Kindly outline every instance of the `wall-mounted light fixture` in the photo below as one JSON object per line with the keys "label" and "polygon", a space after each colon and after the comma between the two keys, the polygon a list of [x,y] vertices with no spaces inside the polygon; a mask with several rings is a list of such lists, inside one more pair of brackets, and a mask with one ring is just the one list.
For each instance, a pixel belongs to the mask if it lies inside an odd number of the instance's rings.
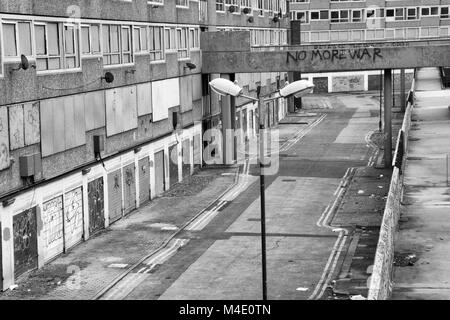
{"label": "wall-mounted light fixture", "polygon": [[105,77],[101,77],[102,81],[103,79],[108,83],[112,83],[114,80],[114,75],[110,72],[106,72],[104,76]]}
{"label": "wall-mounted light fixture", "polygon": [[252,17],[250,17],[246,20],[250,23],[253,23],[254,22],[254,18]]}
{"label": "wall-mounted light fixture", "polygon": [[196,69],[197,66],[195,64],[188,62],[187,62],[184,67],[184,68],[188,68],[190,70]]}
{"label": "wall-mounted light fixture", "polygon": [[14,203],[15,202],[15,198],[8,198],[10,199],[6,199],[2,201],[2,206],[5,207],[6,207]]}
{"label": "wall-mounted light fixture", "polygon": [[86,169],[82,169],[82,175],[84,175],[88,174],[91,170],[91,168],[84,168]]}
{"label": "wall-mounted light fixture", "polygon": [[134,149],[134,153],[139,153],[140,152],[142,148],[141,147],[137,147]]}
{"label": "wall-mounted light fixture", "polygon": [[[10,73],[20,70],[20,69],[27,70],[30,66],[29,62],[26,56],[22,54],[21,57],[21,61],[17,68],[11,69]],[[36,68],[36,66],[35,65],[31,65],[32,68]]]}

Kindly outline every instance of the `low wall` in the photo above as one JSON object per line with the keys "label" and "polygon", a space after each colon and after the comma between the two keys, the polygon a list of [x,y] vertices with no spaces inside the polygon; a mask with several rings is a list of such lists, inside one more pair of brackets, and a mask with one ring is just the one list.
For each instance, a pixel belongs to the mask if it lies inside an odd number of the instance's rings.
{"label": "low wall", "polygon": [[403,189],[403,172],[407,151],[408,136],[410,128],[412,111],[414,107],[414,97],[415,81],[413,80],[411,90],[408,96],[408,103],[396,147],[393,163],[394,167],[389,191],[384,212],[377,248],[375,256],[375,261],[371,278],[368,297],[369,300],[388,300],[392,292],[393,284],[393,267],[395,248],[395,238],[400,216],[400,212]]}

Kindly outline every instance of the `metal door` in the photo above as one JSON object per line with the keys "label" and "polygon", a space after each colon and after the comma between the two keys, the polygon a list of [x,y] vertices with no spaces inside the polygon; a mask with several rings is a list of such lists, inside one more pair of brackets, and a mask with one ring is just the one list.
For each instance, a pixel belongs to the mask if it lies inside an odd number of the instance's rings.
{"label": "metal door", "polygon": [[178,144],[174,144],[173,146],[169,147],[169,178],[170,186],[171,188],[174,184],[178,182]]}
{"label": "metal door", "polygon": [[165,169],[164,154],[164,150],[162,150],[154,154],[155,176],[155,191],[156,195],[159,195],[163,193],[165,188]]}
{"label": "metal door", "polygon": [[124,214],[127,214],[136,208],[136,187],[135,164],[131,162],[131,164],[123,168],[123,179],[124,201]]}
{"label": "metal door", "polygon": [[83,197],[82,186],[75,189],[67,192],[66,193],[64,199],[64,228],[65,246],[65,250],[69,249],[83,240],[84,234],[83,209]]}
{"label": "metal door", "polygon": [[121,170],[119,169],[115,171],[108,174],[108,186],[109,214],[109,222],[112,223],[118,220],[122,217],[122,177]]}
{"label": "metal door", "polygon": [[202,151],[200,145],[201,147],[201,136],[200,134],[193,136],[193,154],[194,164],[194,168],[200,167],[201,165],[201,153]]}
{"label": "metal door", "polygon": [[190,141],[189,139],[185,139],[182,144],[182,171],[183,179],[188,176],[190,175],[191,163],[191,159],[190,161],[191,156]]}
{"label": "metal door", "polygon": [[88,183],[88,199],[89,221],[89,233],[92,234],[104,228],[104,183],[102,177]]}
{"label": "metal door", "polygon": [[146,202],[150,200],[150,174],[149,161],[149,157],[146,157],[140,160],[139,161],[139,200],[141,205]]}
{"label": "metal door", "polygon": [[50,200],[43,203],[42,211],[43,231],[43,235],[45,248],[44,253],[44,261],[48,261],[58,255],[64,252],[64,239],[63,232],[64,234],[63,217],[63,197],[62,195]]}
{"label": "metal door", "polygon": [[14,248],[14,270],[15,278],[30,270],[37,268],[38,264],[37,239],[37,228],[36,207],[34,207],[18,214],[13,217]]}

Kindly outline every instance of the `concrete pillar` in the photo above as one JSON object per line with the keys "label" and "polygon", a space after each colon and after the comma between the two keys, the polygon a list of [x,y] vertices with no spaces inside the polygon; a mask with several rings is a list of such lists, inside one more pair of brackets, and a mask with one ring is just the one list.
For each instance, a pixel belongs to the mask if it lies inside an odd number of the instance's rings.
{"label": "concrete pillar", "polygon": [[[290,37],[289,41],[290,45],[300,45],[301,43],[301,25],[300,21],[296,20],[298,21],[291,21],[290,24]],[[296,98],[292,97],[287,100],[288,102],[288,109],[290,113],[295,111],[295,106],[301,107],[302,102],[301,98]],[[289,82],[291,83],[298,80],[301,80],[301,72],[295,71],[297,72],[289,72],[288,74],[289,78]]]}
{"label": "concrete pillar", "polygon": [[[230,97],[230,108],[231,128],[233,129],[233,133],[235,132],[236,126],[236,98],[234,97]],[[233,136],[233,146],[232,151],[233,149],[233,153],[231,156],[233,162],[237,159],[237,138],[234,133]],[[233,73],[234,74],[229,74],[230,79],[233,83],[236,79],[235,78],[235,74]]]}
{"label": "concrete pillar", "polygon": [[[231,105],[232,107],[231,97],[227,95],[221,97],[221,110],[223,146],[222,150],[223,154],[223,158],[224,164],[232,164],[233,162],[234,146],[233,148],[234,142],[234,135],[232,131],[233,128],[232,123],[232,118]],[[230,80],[230,74],[221,74],[221,77],[225,79]]]}
{"label": "concrete pillar", "polygon": [[384,154],[385,168],[390,168],[392,165],[392,127],[391,123],[392,105],[392,69],[385,69],[384,72],[384,149],[385,147]]}
{"label": "concrete pillar", "polygon": [[401,69],[400,74],[400,86],[401,104],[401,111],[404,112],[405,112],[406,107],[405,90],[405,69]]}

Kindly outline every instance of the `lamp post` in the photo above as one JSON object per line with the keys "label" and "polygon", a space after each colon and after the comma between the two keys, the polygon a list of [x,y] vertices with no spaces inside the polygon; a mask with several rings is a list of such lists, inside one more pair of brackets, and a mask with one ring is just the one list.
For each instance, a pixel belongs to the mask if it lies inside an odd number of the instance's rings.
{"label": "lamp post", "polygon": [[278,91],[278,95],[272,98],[263,99],[259,91],[257,99],[243,94],[243,89],[236,84],[224,78],[216,78],[209,83],[211,89],[220,95],[229,95],[235,97],[243,97],[253,101],[258,102],[259,124],[259,161],[260,189],[261,211],[261,239],[262,261],[262,296],[263,300],[267,300],[267,283],[266,260],[266,241],[265,208],[265,200],[264,153],[264,140],[263,136],[265,127],[265,120],[263,117],[263,111],[262,109],[265,102],[277,99],[281,97],[286,98],[293,96],[297,98],[312,92],[315,85],[306,80],[299,80],[292,83],[288,84],[283,88]]}

